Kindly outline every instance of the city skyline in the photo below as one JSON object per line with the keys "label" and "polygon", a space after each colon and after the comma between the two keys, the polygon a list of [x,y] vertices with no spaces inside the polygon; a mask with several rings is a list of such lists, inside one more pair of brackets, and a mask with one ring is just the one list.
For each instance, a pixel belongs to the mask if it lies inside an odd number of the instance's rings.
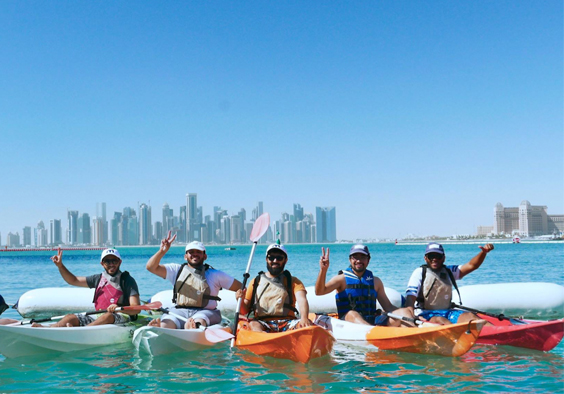
{"label": "city skyline", "polygon": [[[35,246],[39,247],[65,245],[90,245],[101,246],[106,245],[121,246],[156,245],[170,231],[177,235],[177,243],[187,243],[195,240],[210,244],[236,244],[247,243],[252,229],[252,223],[264,212],[264,204],[261,200],[253,207],[248,218],[244,207],[231,214],[220,206],[213,206],[213,214],[205,215],[203,206],[198,205],[196,193],[186,193],[186,206],[179,206],[174,216],[175,209],[166,202],[162,205],[162,216],[152,216],[153,209],[151,205],[139,202],[137,208],[127,207],[108,215],[106,202],[96,203],[96,215],[91,218],[90,213],[67,209],[66,228],[60,219],[50,219],[48,228],[41,219],[35,227],[23,226],[21,237],[18,231],[10,231],[3,239],[0,232],[0,243],[12,247]],[[261,238],[260,243],[273,242],[279,238],[283,243],[300,243],[337,242],[336,207],[315,207],[315,215],[306,211],[299,203],[294,203],[292,212],[281,212],[278,219],[271,213],[271,225],[267,233]],[[317,219],[320,223],[318,232]],[[60,237],[65,232],[66,238]]]}
{"label": "city skyline", "polygon": [[308,208],[334,206],[338,208],[338,239],[398,239],[410,234],[473,234],[478,226],[492,223],[492,206],[502,200],[506,206],[517,207],[523,199],[548,206],[553,213],[564,213],[564,109],[563,1],[548,0],[541,3],[476,0],[472,2],[252,2],[223,4],[179,2],[138,4],[127,1],[99,4],[80,0],[67,4],[33,1],[0,3],[0,57],[0,127],[4,148],[0,157],[3,185],[0,194],[0,231],[4,243],[7,234],[43,222],[48,233],[52,217],[67,222],[66,209],[94,215],[95,202],[107,201],[111,208],[137,207],[137,202],[167,202],[174,208],[186,205],[186,191],[197,190],[199,205],[211,208],[218,204],[231,213],[256,201],[264,201],[272,214],[288,211],[295,201]]}

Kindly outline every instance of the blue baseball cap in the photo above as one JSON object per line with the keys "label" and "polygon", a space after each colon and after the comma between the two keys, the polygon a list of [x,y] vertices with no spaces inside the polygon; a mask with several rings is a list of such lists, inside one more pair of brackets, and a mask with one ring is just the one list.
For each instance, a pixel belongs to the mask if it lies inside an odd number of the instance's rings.
{"label": "blue baseball cap", "polygon": [[425,255],[426,255],[429,253],[437,253],[445,255],[444,250],[442,245],[437,243],[429,243],[426,248]]}
{"label": "blue baseball cap", "polygon": [[360,253],[365,255],[370,256],[370,254],[367,246],[360,244],[356,244],[352,246],[350,250],[349,255],[350,256],[356,253]]}

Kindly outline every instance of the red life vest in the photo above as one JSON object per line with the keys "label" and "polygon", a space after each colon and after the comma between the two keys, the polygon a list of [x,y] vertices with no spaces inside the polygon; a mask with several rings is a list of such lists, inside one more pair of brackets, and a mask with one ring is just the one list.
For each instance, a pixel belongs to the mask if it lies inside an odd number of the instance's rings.
{"label": "red life vest", "polygon": [[115,304],[121,305],[120,299],[123,295],[123,291],[120,285],[120,281],[122,273],[120,272],[116,277],[112,277],[106,273],[102,273],[100,280],[96,288],[94,298],[95,310],[106,310],[110,305]]}

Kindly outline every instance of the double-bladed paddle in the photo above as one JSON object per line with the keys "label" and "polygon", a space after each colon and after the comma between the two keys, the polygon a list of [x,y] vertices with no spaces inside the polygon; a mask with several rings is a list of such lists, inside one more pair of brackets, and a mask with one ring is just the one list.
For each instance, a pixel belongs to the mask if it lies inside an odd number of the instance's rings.
{"label": "double-bladed paddle", "polygon": [[[162,303],[160,301],[156,301],[143,305],[125,306],[116,308],[115,312],[126,311],[132,311],[153,310],[157,310],[162,307]],[[62,315],[60,316],[55,316],[47,318],[41,319],[33,319],[19,322],[20,325],[29,324],[59,320],[67,315]],[[107,312],[107,310],[95,310],[93,311],[83,312],[84,315],[88,315],[99,314]]]}
{"label": "double-bladed paddle", "polygon": [[[244,276],[243,275],[242,289],[246,289],[246,284],[249,277],[249,273],[255,251],[257,244],[260,239],[266,232],[270,224],[270,217],[268,213],[264,213],[256,220],[253,226],[250,236],[250,240],[253,244],[248,262]],[[232,331],[234,335],[231,342],[231,347],[235,346],[235,340],[236,336],[240,310],[243,300],[242,296],[238,301],[235,316],[233,327]]]}
{"label": "double-bladed paddle", "polygon": [[478,313],[487,316],[496,318],[501,321],[502,320],[509,320],[511,323],[516,324],[528,324],[527,322],[521,319],[517,318],[506,317],[503,313],[498,314],[494,314],[479,310],[459,304],[453,303],[451,305],[452,308],[456,308],[468,311],[474,313]]}

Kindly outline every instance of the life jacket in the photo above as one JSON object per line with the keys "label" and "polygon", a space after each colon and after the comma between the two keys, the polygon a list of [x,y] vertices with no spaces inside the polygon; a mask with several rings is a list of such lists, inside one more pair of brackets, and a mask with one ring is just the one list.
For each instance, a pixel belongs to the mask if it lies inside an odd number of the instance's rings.
{"label": "life jacket", "polygon": [[210,295],[210,289],[205,276],[206,271],[212,267],[205,263],[203,269],[198,270],[193,268],[188,263],[183,263],[177,275],[173,291],[173,297],[172,301],[176,306],[178,308],[197,308],[204,309],[208,304],[210,299],[211,300],[221,301],[219,297]]}
{"label": "life jacket", "polygon": [[343,271],[338,272],[344,275],[346,282],[345,290],[336,294],[336,303],[339,318],[343,318],[349,311],[353,310],[359,313],[368,323],[373,324],[377,313],[376,306],[377,296],[377,292],[374,287],[374,276],[371,271],[365,270],[364,274],[359,278],[350,267]]}
{"label": "life jacket", "polygon": [[[292,283],[292,277],[288,270],[284,270],[282,274],[275,278],[269,278],[262,270],[254,280],[250,306],[248,316],[253,313],[255,319],[268,318],[276,318],[280,319],[289,318],[295,318],[295,314],[298,313],[293,296]],[[286,278],[286,286],[283,282],[283,278]]]}
{"label": "life jacket", "polygon": [[102,273],[95,278],[95,290],[93,302],[95,306],[96,310],[106,310],[110,305],[115,304],[119,306],[129,306],[129,289],[125,284],[125,282],[130,276],[127,271],[123,272],[119,271],[116,275],[112,276],[105,272]]}
{"label": "life jacket", "polygon": [[419,308],[429,310],[442,310],[451,308],[452,298],[452,287],[454,287],[458,293],[460,304],[462,304],[459,290],[456,281],[452,272],[449,268],[443,265],[438,271],[430,269],[427,264],[421,265],[422,271],[422,279],[421,284],[417,298]]}

